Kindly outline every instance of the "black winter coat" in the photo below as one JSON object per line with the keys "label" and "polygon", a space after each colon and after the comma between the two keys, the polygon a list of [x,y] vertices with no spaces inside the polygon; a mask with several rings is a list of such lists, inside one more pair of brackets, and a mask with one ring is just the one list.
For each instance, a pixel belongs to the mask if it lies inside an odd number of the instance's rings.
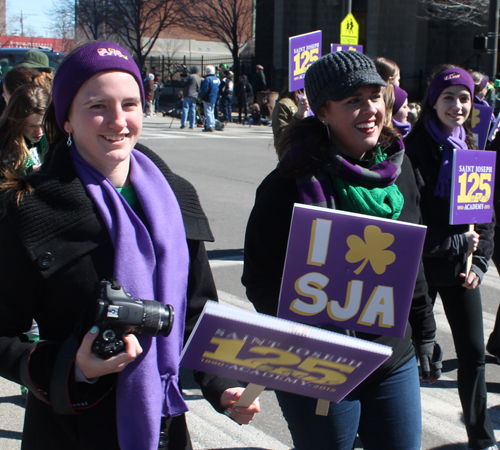
{"label": "black winter coat", "polygon": [[[26,178],[35,191],[23,199],[19,208],[11,201],[6,201],[6,214],[0,221],[0,283],[2,290],[0,301],[0,376],[21,384],[21,372],[24,368],[33,383],[47,400],[51,401],[51,380],[61,344],[72,334],[77,323],[82,323],[78,335],[79,341],[93,324],[95,305],[94,289],[98,281],[113,276],[114,250],[109,234],[96,208],[77,175],[65,144],[57,147],[49,166]],[[23,450],[39,449],[54,450],[62,449],[97,450],[118,449],[115,413],[115,374],[100,377],[95,384],[75,383],[73,364],[66,375],[66,391],[73,408],[78,414],[65,416],[56,414],[51,405],[43,402],[30,393],[27,404],[23,437]],[[179,202],[185,226],[190,260],[187,299],[186,338],[192,330],[207,299],[217,299],[217,294],[203,242],[213,240],[207,219],[202,210],[195,190],[187,181],[174,174],[160,158],[144,146],[136,145],[137,149],[149,157],[159,168],[171,186]],[[225,389],[239,385],[235,381],[196,372],[195,377],[200,384],[206,397],[218,409],[221,394]],[[35,349],[25,334],[30,329],[33,318],[38,322],[41,343]],[[185,436],[187,432],[184,420],[180,422],[177,434]],[[191,448],[183,445],[168,445],[167,450]]]}
{"label": "black winter coat", "polygon": [[[469,230],[469,225],[449,225],[449,213],[450,203],[433,194],[437,183],[442,157],[442,153],[439,145],[422,126],[410,134],[405,141],[406,152],[412,163],[418,188],[421,195],[420,205],[423,221],[427,228],[423,254],[426,277],[429,284],[436,286],[444,286],[461,285],[464,279],[458,274],[466,272],[466,250],[457,248],[458,237]],[[488,268],[488,262],[493,252],[494,222],[475,225],[475,230],[480,236],[478,250],[473,254],[472,269],[482,279]]]}

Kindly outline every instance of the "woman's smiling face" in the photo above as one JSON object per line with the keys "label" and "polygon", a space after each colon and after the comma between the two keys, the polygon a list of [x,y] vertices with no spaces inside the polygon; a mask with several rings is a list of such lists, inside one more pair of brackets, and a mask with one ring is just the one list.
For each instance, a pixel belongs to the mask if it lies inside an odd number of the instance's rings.
{"label": "woman's smiling face", "polygon": [[374,148],[377,144],[382,130],[385,113],[385,105],[379,85],[365,85],[348,97],[339,101],[328,101],[318,112],[319,119],[329,126],[331,141],[340,152],[360,160],[366,152]]}
{"label": "woman's smiling face", "polygon": [[472,105],[471,100],[471,95],[468,89],[463,85],[453,85],[444,89],[440,94],[433,107],[436,111],[439,121],[439,125],[442,131],[451,135],[454,129],[464,124],[470,113]]}
{"label": "woman's smiling face", "polygon": [[96,74],[86,81],[78,91],[71,105],[67,121],[64,126],[65,131],[72,134],[72,139],[78,151],[82,158],[106,176],[120,165],[128,165],[131,152],[138,140],[142,129],[142,109],[140,89],[134,77],[126,72],[114,71],[109,71]]}

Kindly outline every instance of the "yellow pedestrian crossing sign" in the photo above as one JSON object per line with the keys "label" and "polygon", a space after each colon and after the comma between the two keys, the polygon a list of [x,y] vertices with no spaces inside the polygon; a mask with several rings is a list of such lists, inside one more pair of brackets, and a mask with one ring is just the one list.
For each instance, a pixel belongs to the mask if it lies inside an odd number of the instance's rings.
{"label": "yellow pedestrian crossing sign", "polygon": [[352,13],[349,13],[343,20],[341,23],[340,40],[340,44],[345,44],[358,45],[359,37],[359,26],[357,22]]}

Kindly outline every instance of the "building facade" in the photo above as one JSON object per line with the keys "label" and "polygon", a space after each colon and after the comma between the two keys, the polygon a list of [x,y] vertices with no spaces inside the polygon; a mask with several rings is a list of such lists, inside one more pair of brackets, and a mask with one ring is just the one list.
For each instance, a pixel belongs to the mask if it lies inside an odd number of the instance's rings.
{"label": "building facade", "polygon": [[[425,92],[427,75],[435,65],[442,63],[457,64],[467,68],[485,69],[486,58],[473,49],[474,36],[487,32],[486,28],[477,26],[454,26],[451,22],[424,19],[425,15],[419,0],[352,0],[352,12],[359,25],[360,37],[360,44],[364,46],[364,53],[371,57],[383,56],[395,61],[401,69],[402,87],[409,92],[411,100],[420,100]],[[257,0],[256,9],[256,29],[255,52],[256,62],[263,65],[274,89],[279,90],[285,81],[288,73],[288,37],[318,30],[323,32],[323,54],[330,50],[330,43],[340,43],[340,24],[346,13],[342,0],[313,0],[306,2],[299,0]]]}

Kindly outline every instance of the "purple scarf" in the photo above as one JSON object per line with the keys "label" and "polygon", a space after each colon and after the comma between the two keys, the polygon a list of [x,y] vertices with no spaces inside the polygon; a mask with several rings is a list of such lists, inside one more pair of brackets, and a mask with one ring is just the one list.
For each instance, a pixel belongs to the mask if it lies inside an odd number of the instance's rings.
{"label": "purple scarf", "polygon": [[394,128],[399,132],[403,139],[404,138],[409,134],[409,133],[411,129],[411,123],[409,122],[404,123],[396,121],[394,118],[392,120]]}
{"label": "purple scarf", "polygon": [[451,190],[451,182],[453,155],[453,149],[462,149],[467,150],[468,148],[465,142],[466,136],[466,132],[463,126],[456,127],[451,135],[445,134],[433,120],[427,120],[424,125],[426,130],[430,134],[434,141],[443,147],[443,151],[442,160],[438,176],[438,181],[433,194],[449,202]]}
{"label": "purple scarf", "polygon": [[[404,144],[400,138],[392,146],[384,150],[387,154],[387,159],[368,168],[350,162],[334,147],[330,146],[327,160],[319,171],[297,178],[296,182],[299,190],[300,202],[304,204],[335,209],[335,195],[332,182],[332,176],[338,177],[350,183],[355,183],[368,188],[381,188],[393,185],[401,171],[401,167],[404,157]],[[292,148],[290,154],[292,158],[297,158],[300,152],[298,148]]]}
{"label": "purple scarf", "polygon": [[176,197],[162,173],[150,159],[135,149],[131,152],[130,171],[130,180],[135,189],[151,230],[151,234],[129,205],[108,179],[82,159],[73,144],[70,151],[78,175],[98,209],[110,234],[115,250],[115,262],[114,275],[132,296],[170,304],[174,307],[175,318],[171,334],[167,337],[150,337],[138,336],[143,352],[135,361],[127,366],[118,376],[116,405],[119,443],[122,450],[157,450],[162,417],[181,415],[188,410],[178,387],[178,377],[179,359],[183,343],[189,258],[182,216]]}

